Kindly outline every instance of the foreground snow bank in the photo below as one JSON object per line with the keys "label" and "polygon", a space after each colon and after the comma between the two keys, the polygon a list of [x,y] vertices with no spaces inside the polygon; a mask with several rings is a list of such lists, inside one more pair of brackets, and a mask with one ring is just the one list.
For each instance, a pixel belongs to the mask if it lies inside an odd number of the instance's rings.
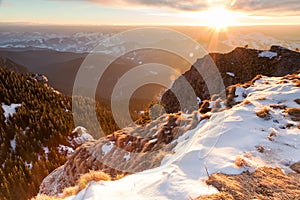
{"label": "foreground snow bank", "polygon": [[[175,149],[175,154],[171,154],[165,157],[162,162],[161,167],[128,176],[120,180],[112,182],[108,181],[94,182],[75,196],[69,197],[68,199],[76,200],[83,199],[103,199],[108,197],[111,199],[135,199],[148,200],[187,199],[218,192],[216,188],[206,185],[205,181],[208,177],[208,174],[218,173],[233,174],[239,174],[246,170],[253,171],[257,168],[265,166],[275,167],[279,167],[288,172],[290,165],[300,160],[300,139],[299,122],[293,121],[285,111],[285,108],[295,108],[299,107],[295,100],[299,98],[300,88],[295,86],[295,82],[288,80],[282,81],[282,78],[273,78],[263,77],[255,82],[253,86],[244,89],[245,97],[241,97],[241,103],[228,110],[213,114],[210,120],[201,121],[199,125],[194,129],[187,132],[177,140],[178,144]],[[256,112],[260,111],[265,108],[268,112],[268,118],[261,118],[256,115]]]}

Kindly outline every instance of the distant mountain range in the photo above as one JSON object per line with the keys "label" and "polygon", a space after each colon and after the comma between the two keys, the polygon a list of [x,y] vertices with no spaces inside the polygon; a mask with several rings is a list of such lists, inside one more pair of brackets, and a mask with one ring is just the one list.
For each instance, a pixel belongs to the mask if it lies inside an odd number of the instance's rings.
{"label": "distant mountain range", "polygon": [[[52,50],[62,52],[85,53],[89,53],[98,45],[105,47],[101,53],[107,54],[112,54],[116,52],[123,41],[113,41],[108,39],[114,34],[119,33],[132,29],[141,28],[143,27],[125,26],[110,26],[88,27],[68,27],[40,26],[6,26],[0,25],[0,48],[7,49],[39,50],[44,49]],[[237,46],[242,46],[249,45],[249,47],[259,49],[264,49],[268,46],[276,44],[291,49],[300,48],[300,42],[298,38],[299,26],[295,26],[291,27],[287,26],[270,26],[266,27],[260,26],[254,26],[250,27],[231,27],[227,30],[227,34],[220,33],[217,38],[219,47],[218,51],[226,52]],[[207,29],[204,27],[176,27],[171,26],[165,27],[161,26],[162,29],[167,28],[175,30],[183,33],[198,41],[204,48],[208,47],[210,42],[207,36]],[[175,38],[170,38],[168,39],[172,40]]]}

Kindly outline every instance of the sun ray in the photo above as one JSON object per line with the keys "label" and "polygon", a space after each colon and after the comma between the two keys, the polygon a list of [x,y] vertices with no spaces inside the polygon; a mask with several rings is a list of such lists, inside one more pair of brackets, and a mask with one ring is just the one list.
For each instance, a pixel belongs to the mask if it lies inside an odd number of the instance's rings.
{"label": "sun ray", "polygon": [[228,27],[234,24],[235,20],[234,17],[235,19],[234,13],[226,9],[225,7],[220,6],[218,7],[213,7],[210,9],[206,11],[202,12],[201,16],[202,16],[206,23],[209,27],[214,29],[218,32],[227,30]]}

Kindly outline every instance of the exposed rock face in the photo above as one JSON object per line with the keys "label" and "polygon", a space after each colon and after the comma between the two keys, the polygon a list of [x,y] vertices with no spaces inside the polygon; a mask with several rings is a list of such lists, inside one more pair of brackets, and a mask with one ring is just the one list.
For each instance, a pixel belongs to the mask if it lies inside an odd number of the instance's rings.
{"label": "exposed rock face", "polygon": [[[267,76],[282,76],[296,72],[300,66],[300,53],[278,46],[272,46],[269,51],[265,51],[242,48],[239,47],[227,54],[211,53],[209,55],[216,65],[222,77],[225,87],[235,84],[242,83],[249,81],[259,74]],[[175,81],[172,87],[172,91],[180,91],[184,92],[185,88],[180,88],[183,84],[178,84],[182,78],[185,78],[190,84],[198,97],[203,100],[210,99],[212,94],[210,95],[206,84],[203,78],[197,70],[201,70],[202,65],[204,65],[209,57],[205,56],[204,58],[198,59],[196,63],[192,66],[190,70],[185,73]],[[168,113],[173,113],[177,112],[181,109],[178,101],[174,94],[169,90],[162,96],[162,102],[166,105],[165,108]]]}
{"label": "exposed rock face", "polygon": [[[184,115],[180,113],[174,114],[164,115],[144,127],[140,126],[136,127],[129,127],[116,132],[104,138],[94,141],[87,142],[81,145],[68,159],[67,163],[54,171],[44,179],[40,187],[40,194],[56,195],[62,192],[64,188],[75,185],[80,177],[91,170],[95,171],[100,170],[112,176],[112,178],[122,175],[143,171],[147,169],[158,167],[166,154],[172,153],[172,149],[176,146],[175,140],[187,131],[196,127],[200,121],[210,117],[207,115],[201,115],[197,110],[191,115]],[[72,133],[82,135],[80,127]]]}
{"label": "exposed rock face", "polygon": [[37,81],[43,84],[48,84],[48,79],[45,75],[41,74],[32,74],[32,78],[33,78]]}
{"label": "exposed rock face", "polygon": [[83,144],[87,142],[93,141],[94,139],[87,131],[84,127],[79,127],[81,126],[77,127],[76,127],[68,137],[69,142],[72,147],[72,148],[76,149],[77,148]]}
{"label": "exposed rock face", "polygon": [[298,173],[300,173],[300,161],[296,163],[293,164],[293,166],[292,164],[290,168],[294,171]]}
{"label": "exposed rock face", "polygon": [[11,60],[5,57],[0,57],[0,67],[2,67],[16,72],[25,74],[28,73],[28,69],[25,67],[21,65],[17,64]]}

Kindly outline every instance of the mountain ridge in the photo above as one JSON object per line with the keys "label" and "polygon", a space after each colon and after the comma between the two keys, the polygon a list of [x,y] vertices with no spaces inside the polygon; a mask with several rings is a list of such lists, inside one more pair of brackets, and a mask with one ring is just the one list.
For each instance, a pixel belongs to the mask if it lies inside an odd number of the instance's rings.
{"label": "mountain ridge", "polygon": [[[238,174],[248,170],[252,171],[261,167],[279,165],[286,171],[290,171],[294,164],[300,160],[297,142],[300,138],[299,132],[300,110],[297,98],[300,84],[300,68],[296,73],[282,77],[271,77],[261,76],[247,83],[235,85],[234,98],[228,100],[236,102],[230,107],[224,107],[227,103],[220,104],[221,99],[212,100],[212,111],[201,115],[201,109],[196,111],[189,115],[181,113],[173,114],[167,114],[143,127],[126,128],[99,140],[84,144],[70,157],[66,163],[48,176],[42,183],[40,193],[51,195],[62,194],[64,187],[74,186],[82,174],[100,170],[114,178],[116,174],[124,178],[111,182],[101,181],[92,183],[76,195],[67,199],[79,199],[86,195],[106,196],[111,194],[116,199],[121,199],[118,195],[123,194],[129,199],[147,199],[151,198],[164,199],[181,199],[188,196],[195,198],[208,193],[217,193],[213,188],[202,185],[202,179],[209,173],[215,173],[221,171],[226,174]],[[219,134],[223,136],[215,139],[216,147],[211,146],[211,141],[205,141],[203,134],[206,129],[208,138],[212,139]],[[122,169],[135,169],[137,173],[148,168],[149,170],[132,175],[118,171],[118,167]],[[186,149],[183,145],[190,140],[199,144]],[[164,165],[175,155],[181,153],[181,147],[185,152],[174,159],[171,165]],[[142,155],[135,155],[143,152],[148,153],[153,152],[155,156],[151,159]],[[201,151],[209,152],[208,158],[204,157],[199,159]],[[159,193],[164,190],[166,184],[173,193]],[[160,148],[166,152],[162,155],[160,151],[154,151]],[[117,168],[109,167],[104,163],[112,164]],[[146,177],[148,183],[143,183]],[[247,126],[254,126],[252,130]],[[149,197],[146,193],[154,195]],[[201,162],[205,158],[205,164]],[[134,183],[133,188],[129,186]],[[219,124],[222,128],[217,128]],[[205,186],[205,190],[200,188]],[[223,126],[227,127],[224,131]],[[110,193],[113,189],[114,194]]]}
{"label": "mountain ridge", "polygon": [[24,74],[28,73],[28,69],[24,66],[18,64],[9,59],[10,58],[4,57],[0,57],[0,66],[7,69],[20,73]]}
{"label": "mountain ridge", "polygon": [[[180,90],[182,80],[185,79],[192,87],[195,92],[195,95],[199,97],[202,101],[210,99],[213,94],[209,94],[207,86],[203,78],[198,70],[201,71],[201,67],[206,61],[211,59],[215,64],[218,69],[223,81],[225,87],[236,84],[241,84],[251,80],[257,75],[260,74],[268,76],[283,76],[287,74],[296,72],[300,66],[300,53],[275,45],[268,50],[262,50],[250,49],[242,47],[238,47],[226,54],[216,53],[212,53],[202,58],[198,59],[194,65],[180,77],[175,81],[171,89],[167,90],[163,95],[161,100],[166,106],[165,108],[168,113],[176,112],[180,110],[180,105],[172,91],[176,91]],[[268,57],[268,52],[274,53],[274,56]],[[200,107],[204,104],[202,103]]]}
{"label": "mountain ridge", "polygon": [[[128,174],[125,169],[122,173],[122,169],[129,168],[136,172],[160,166],[160,162],[166,157],[173,154],[178,143],[173,141],[179,140],[187,132],[192,130],[200,124],[211,118],[215,113],[230,112],[230,108],[236,108],[251,105],[259,107],[259,104],[251,104],[247,98],[251,96],[246,90],[251,87],[255,88],[260,86],[265,87],[270,83],[270,87],[279,88],[274,85],[283,85],[287,83],[292,87],[296,88],[300,86],[299,74],[300,72],[300,67],[294,66],[290,70],[295,71],[291,75],[287,75],[283,77],[271,78],[256,74],[256,77],[248,82],[234,84],[227,87],[227,99],[221,99],[216,96],[211,102],[207,101],[209,109],[201,107],[188,116],[182,112],[164,115],[144,126],[132,127],[125,128],[99,140],[82,145],[69,159],[67,163],[50,174],[42,183],[40,189],[40,193],[51,195],[56,195],[62,192],[67,187],[74,186],[82,174],[88,173],[91,170],[99,170],[108,174],[112,177],[124,176]],[[277,118],[281,117],[275,109],[283,109],[283,112],[288,112],[287,107],[281,106],[279,100],[277,104],[264,103],[269,107]],[[146,159],[142,156],[135,156],[134,153],[150,153],[158,149],[163,149],[152,159]],[[279,129],[287,129],[291,125],[295,132],[297,128],[296,121],[292,123],[281,125]],[[246,155],[241,155],[241,163],[246,162],[245,166],[254,166],[248,159]],[[248,50],[252,53],[255,53],[256,58],[261,61],[258,55],[266,56],[264,52],[270,51]],[[274,47],[270,49],[286,52],[289,54],[288,50],[278,47]],[[113,163],[119,167],[119,170],[109,166]],[[264,61],[272,60],[272,58],[266,57],[262,57]],[[244,48],[238,48],[234,53],[240,51],[244,52]],[[260,97],[254,101],[264,101],[264,97]],[[296,98],[294,102],[288,104],[295,107]],[[261,116],[257,112],[255,120]],[[250,112],[251,116],[255,116],[255,112]],[[274,125],[279,120],[273,119]],[[273,125],[268,124],[271,130]],[[275,56],[272,54],[267,54],[267,56]],[[267,116],[270,111],[265,111]],[[274,141],[270,137],[268,141]],[[50,188],[56,188],[55,192]],[[120,149],[126,150],[124,153]],[[129,162],[134,160],[133,164]],[[258,95],[263,96],[263,93]],[[279,73],[288,72],[284,71]],[[297,95],[293,93],[293,96]],[[128,151],[130,156],[128,157]]]}

